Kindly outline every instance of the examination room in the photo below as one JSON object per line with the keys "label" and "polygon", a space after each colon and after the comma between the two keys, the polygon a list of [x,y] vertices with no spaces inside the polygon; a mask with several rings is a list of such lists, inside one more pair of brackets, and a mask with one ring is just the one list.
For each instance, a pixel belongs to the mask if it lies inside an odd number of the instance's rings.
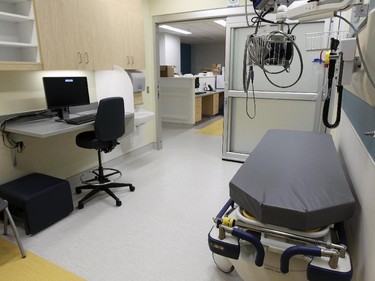
{"label": "examination room", "polygon": [[152,280],[253,281],[375,281],[375,225],[373,221],[375,189],[375,59],[373,48],[375,44],[375,0],[290,0],[200,0],[182,1],[159,0],[0,0],[0,213],[0,281],[75,280],[147,281]]}

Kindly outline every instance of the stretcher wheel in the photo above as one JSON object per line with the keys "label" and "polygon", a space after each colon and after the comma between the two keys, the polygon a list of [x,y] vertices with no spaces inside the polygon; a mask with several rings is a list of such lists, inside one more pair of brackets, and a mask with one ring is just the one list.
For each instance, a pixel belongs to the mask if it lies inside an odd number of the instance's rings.
{"label": "stretcher wheel", "polygon": [[82,192],[82,190],[78,188],[75,189],[76,193],[77,194],[81,194]]}
{"label": "stretcher wheel", "polygon": [[217,254],[213,253],[212,254],[212,255],[214,262],[219,269],[220,270],[225,273],[230,273],[234,270],[234,266],[229,262],[227,258]]}
{"label": "stretcher wheel", "polygon": [[129,189],[132,193],[135,189],[135,188],[132,184],[129,188]]}
{"label": "stretcher wheel", "polygon": [[121,206],[122,204],[123,203],[119,200],[117,201],[116,202],[116,206]]}

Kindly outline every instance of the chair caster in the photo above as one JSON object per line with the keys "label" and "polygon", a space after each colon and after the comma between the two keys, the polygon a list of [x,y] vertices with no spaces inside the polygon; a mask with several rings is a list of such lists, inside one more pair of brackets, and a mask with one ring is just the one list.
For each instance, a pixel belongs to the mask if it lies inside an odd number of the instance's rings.
{"label": "chair caster", "polygon": [[132,184],[129,188],[129,189],[132,193],[135,189],[135,188]]}
{"label": "chair caster", "polygon": [[78,209],[83,209],[84,207],[84,203],[80,202],[78,204]]}
{"label": "chair caster", "polygon": [[122,205],[122,203],[119,199],[117,202],[116,200],[116,206],[118,206],[118,207]]}
{"label": "chair caster", "polygon": [[76,193],[77,194],[81,194],[82,192],[83,191],[79,188],[77,188],[75,189]]}

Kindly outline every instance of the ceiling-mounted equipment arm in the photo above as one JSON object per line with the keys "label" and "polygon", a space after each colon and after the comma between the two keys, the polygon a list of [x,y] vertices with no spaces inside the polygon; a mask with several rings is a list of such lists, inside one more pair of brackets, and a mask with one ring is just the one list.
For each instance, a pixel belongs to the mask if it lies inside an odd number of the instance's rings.
{"label": "ceiling-mounted equipment arm", "polygon": [[325,19],[333,17],[335,12],[346,10],[356,5],[363,4],[363,0],[317,0],[313,1],[309,0],[251,0],[255,9],[260,10],[266,11],[271,9],[276,13],[278,7],[283,6],[288,7],[284,17],[290,20],[298,20],[301,22]]}
{"label": "ceiling-mounted equipment arm", "polygon": [[288,11],[286,13],[286,18],[291,20],[308,21],[323,19],[334,17],[334,13],[340,11],[346,10],[356,5],[364,3],[362,0],[329,0],[315,1],[304,0],[300,1],[296,1],[288,7]]}

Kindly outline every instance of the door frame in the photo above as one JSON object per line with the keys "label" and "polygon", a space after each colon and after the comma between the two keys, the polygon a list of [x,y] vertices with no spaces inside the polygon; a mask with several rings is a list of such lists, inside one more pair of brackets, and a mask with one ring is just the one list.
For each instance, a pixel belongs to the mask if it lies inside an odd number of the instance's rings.
{"label": "door frame", "polygon": [[157,16],[153,16],[152,21],[153,25],[154,43],[154,79],[155,83],[154,87],[155,99],[155,107],[156,147],[159,151],[163,147],[162,130],[161,112],[159,94],[160,70],[159,40],[159,25],[168,23],[184,21],[190,21],[208,19],[215,18],[236,16],[240,16],[245,14],[245,7],[234,7],[232,8],[227,8],[206,10],[172,14]]}

